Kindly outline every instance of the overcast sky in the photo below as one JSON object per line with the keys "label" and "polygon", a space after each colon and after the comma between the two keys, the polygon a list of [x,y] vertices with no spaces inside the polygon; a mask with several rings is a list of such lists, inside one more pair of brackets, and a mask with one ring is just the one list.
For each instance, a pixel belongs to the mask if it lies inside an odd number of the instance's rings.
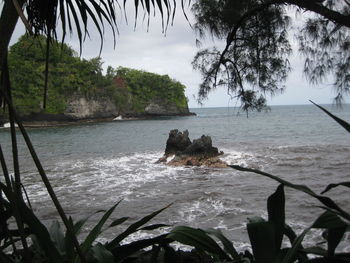
{"label": "overcast sky", "polygon": [[[196,46],[196,36],[183,15],[180,9],[178,9],[175,16],[174,25],[168,28],[166,35],[163,34],[159,17],[152,17],[148,33],[147,30],[147,23],[142,21],[142,17],[138,20],[136,30],[134,30],[133,12],[129,10],[128,14],[129,24],[127,25],[124,19],[119,20],[119,33],[117,40],[116,49],[113,48],[113,38],[111,32],[105,33],[103,50],[101,54],[105,69],[109,64],[114,67],[123,66],[144,70],[161,74],[166,74],[186,85],[186,95],[189,100],[189,107],[194,108],[200,106],[195,99],[201,79],[200,73],[193,70],[191,64],[192,59],[198,50]],[[331,85],[327,84],[312,86],[307,82],[302,73],[303,58],[298,56],[297,45],[293,40],[294,53],[290,59],[293,70],[289,75],[286,85],[286,91],[281,95],[276,95],[274,98],[268,97],[269,105],[308,104],[309,99],[322,104],[332,103],[332,99],[335,95],[332,90]],[[218,89],[210,94],[208,99],[203,104],[204,107],[218,107],[237,106],[236,101],[231,100],[225,89]],[[100,41],[95,29],[91,29],[90,34],[92,39],[87,39],[84,45],[83,50],[82,57],[87,58],[97,57],[99,54]],[[10,42],[13,43],[24,33],[24,29],[20,21]],[[73,37],[67,38],[66,43],[76,50],[79,50],[79,45],[77,39]],[[221,43],[215,43],[210,39],[206,39],[205,45],[223,44]]]}

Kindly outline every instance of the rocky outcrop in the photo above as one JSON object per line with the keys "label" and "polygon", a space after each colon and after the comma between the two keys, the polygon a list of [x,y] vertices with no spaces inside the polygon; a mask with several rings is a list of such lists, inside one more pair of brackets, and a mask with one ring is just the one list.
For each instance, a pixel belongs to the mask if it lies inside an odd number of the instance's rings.
{"label": "rocky outcrop", "polygon": [[120,109],[120,115],[127,118],[134,117],[149,118],[163,116],[185,116],[196,115],[190,112],[187,103],[186,106],[180,107],[175,103],[171,101],[164,99],[154,98],[146,103],[139,109],[137,111],[132,107],[133,100],[127,101],[122,109]]}
{"label": "rocky outcrop", "polygon": [[188,107],[181,108],[179,107],[174,103],[169,102],[165,103],[163,102],[165,101],[152,101],[145,107],[144,112],[146,115],[155,116],[164,116],[185,115],[192,115],[189,111]]}
{"label": "rocky outcrop", "polygon": [[210,136],[208,136],[202,135],[201,138],[193,140],[193,142],[180,154],[185,155],[201,155],[205,157],[215,157],[223,153],[218,152],[218,148],[212,146],[212,141]]}
{"label": "rocky outcrop", "polygon": [[93,119],[114,117],[118,115],[116,107],[114,103],[108,99],[87,99],[83,97],[78,98],[74,98],[69,100],[64,114],[72,119]]}
{"label": "rocky outcrop", "polygon": [[193,143],[189,138],[189,134],[187,130],[183,132],[179,132],[178,130],[171,130],[168,139],[166,143],[166,147],[164,156],[157,161],[160,163],[164,163],[168,165],[175,166],[203,166],[219,168],[224,168],[229,166],[217,156],[223,155],[223,152],[218,150],[218,148],[212,146],[212,141],[210,136],[203,135],[198,139],[193,140]]}
{"label": "rocky outcrop", "polygon": [[[192,115],[187,108],[181,109],[176,107],[176,105],[171,105],[167,106],[157,102],[153,102],[148,106],[146,107],[144,111],[138,112],[130,111],[122,113],[119,112],[115,104],[108,98],[99,99],[93,98],[88,99],[84,97],[74,96],[67,101],[66,109],[63,113],[49,114],[51,113],[39,112],[31,113],[21,116],[22,121],[24,121],[26,126],[44,126],[57,125],[79,121],[100,121],[113,120],[117,117],[122,120],[140,118],[149,118],[157,116],[183,116]],[[8,120],[6,117],[0,114],[0,125]]]}
{"label": "rocky outcrop", "polygon": [[108,99],[88,99],[84,97],[79,97],[75,97],[68,100],[67,105],[65,111],[62,113],[57,113],[53,114],[42,112],[33,112],[25,115],[21,115],[21,119],[26,126],[44,126],[59,125],[67,123],[84,121],[113,120],[118,114],[115,105]]}
{"label": "rocky outcrop", "polygon": [[166,143],[165,156],[174,155],[180,152],[180,153],[186,150],[186,148],[190,146],[191,145],[191,141],[188,136],[189,134],[187,130],[186,129],[183,133],[176,130],[171,130],[169,134],[169,136]]}

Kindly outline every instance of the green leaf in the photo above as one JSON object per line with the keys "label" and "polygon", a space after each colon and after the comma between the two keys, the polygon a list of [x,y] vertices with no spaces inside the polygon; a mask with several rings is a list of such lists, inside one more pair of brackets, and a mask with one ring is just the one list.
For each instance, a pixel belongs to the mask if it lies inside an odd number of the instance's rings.
{"label": "green leaf", "polygon": [[281,263],[289,263],[294,262],[298,252],[303,252],[304,250],[301,245],[304,238],[308,231],[312,228],[316,228],[337,229],[331,235],[330,242],[328,244],[330,249],[335,249],[344,233],[342,233],[342,230],[337,228],[345,227],[344,232],[348,225],[343,221],[339,218],[339,216],[332,212],[326,211],[318,217],[312,225],[308,228],[304,230],[302,234],[297,237],[294,241],[286,256]]}
{"label": "green leaf", "polygon": [[51,225],[49,229],[49,232],[51,239],[54,243],[56,247],[61,255],[65,255],[66,253],[66,247],[64,234],[58,221],[56,220],[54,220]]}
{"label": "green leaf", "polygon": [[336,187],[340,186],[344,186],[350,188],[350,182],[340,182],[342,183],[333,184],[329,184],[324,191],[321,192],[321,194],[323,194]]}
{"label": "green leaf", "polygon": [[270,222],[263,222],[260,221],[256,222],[251,222],[247,224],[247,228],[250,241],[255,259],[256,259],[256,263],[273,263],[277,256],[278,248],[276,248],[275,233],[274,225]]}
{"label": "green leaf", "polygon": [[297,237],[296,233],[294,231],[289,225],[285,224],[284,231],[284,235],[286,235],[290,241],[291,245]]}
{"label": "green leaf", "polygon": [[159,244],[164,244],[164,242],[171,242],[165,240],[167,233],[156,237],[140,240],[134,241],[130,243],[125,245],[117,246],[111,249],[111,251],[115,257],[115,262],[119,262],[128,257],[135,254],[136,253],[141,251],[141,250],[154,245]]}
{"label": "green leaf", "polygon": [[165,252],[164,255],[164,262],[178,262],[178,258],[176,252],[171,246],[167,245],[163,246]]}
{"label": "green leaf", "polygon": [[337,247],[341,241],[345,233],[347,228],[346,226],[342,226],[342,227],[328,229],[327,241],[328,245],[328,255],[330,256],[334,256],[335,252],[335,251]]}
{"label": "green leaf", "polygon": [[38,243],[43,251],[45,252],[46,256],[52,260],[54,262],[55,262],[59,263],[64,261],[54,244],[50,237],[50,235],[47,229],[34,214],[26,205],[22,200],[19,200],[18,204],[21,211],[21,214],[23,218],[23,221],[28,225],[31,230],[32,233],[37,237]]}
{"label": "green leaf", "polygon": [[320,228],[329,229],[333,228],[346,227],[350,225],[346,223],[342,220],[341,220],[339,216],[334,213],[330,211],[326,211],[318,217],[311,227],[314,228]]}
{"label": "green leaf", "polygon": [[113,227],[119,225],[123,223],[129,219],[129,217],[124,217],[117,219],[112,222],[109,226],[109,227]]}
{"label": "green leaf", "polygon": [[345,129],[349,132],[350,132],[350,124],[334,115],[321,106],[317,104],[310,100],[311,104],[312,103],[323,111],[332,118]]}
{"label": "green leaf", "polygon": [[5,254],[1,252],[0,253],[0,262],[5,263],[15,263],[15,260],[14,260]]}
{"label": "green leaf", "polygon": [[272,223],[274,227],[275,239],[275,245],[276,249],[280,249],[281,247],[282,242],[284,233],[285,225],[285,204],[284,185],[280,184],[277,189],[276,192],[269,197],[267,203],[268,217],[268,221]]}
{"label": "green leaf", "polygon": [[233,260],[237,260],[241,258],[236,250],[233,245],[231,241],[226,238],[219,229],[206,229],[205,232],[209,234],[213,235],[220,240],[224,247],[224,251],[229,254],[230,254]]}
{"label": "green leaf", "polygon": [[[69,262],[74,262],[75,256],[74,244],[72,239],[68,232],[66,230],[65,239],[66,255],[68,263]],[[71,229],[73,229],[75,235],[77,236],[80,228],[83,224],[83,223],[79,226],[73,225],[73,222],[72,217],[70,217],[68,218],[68,222],[71,226]]]}
{"label": "green leaf", "polygon": [[[113,206],[105,213],[97,224],[90,232],[83,243],[82,242],[81,248],[83,253],[87,252],[89,248],[90,248],[92,244],[100,234],[101,232],[101,230],[104,224],[111,215],[115,209],[120,203],[122,201],[120,201]],[[76,261],[79,262],[78,259],[77,257]]]}
{"label": "green leaf", "polygon": [[230,259],[217,243],[201,229],[195,229],[190,227],[182,226],[177,226],[168,234],[167,238],[172,239],[181,243],[192,246],[200,250],[203,250],[209,253],[216,255],[221,259],[231,260]]}
{"label": "green leaf", "polygon": [[301,244],[306,234],[311,228],[308,228],[304,230],[301,235],[298,236],[293,243],[291,248],[288,250],[287,255],[286,255],[281,263],[290,263],[294,262],[294,261],[297,256],[297,252],[298,253],[301,247]]}
{"label": "green leaf", "polygon": [[112,253],[104,247],[101,243],[97,243],[96,245],[91,248],[92,254],[92,255],[97,261],[97,263],[114,263],[114,257]]}
{"label": "green leaf", "polygon": [[126,230],[119,235],[106,245],[107,249],[113,250],[112,249],[117,246],[118,246],[121,241],[131,234],[136,232],[140,230],[139,228],[150,221],[153,218],[164,210],[168,208],[171,204],[165,207],[146,216],[145,217],[129,226]]}
{"label": "green leaf", "polygon": [[[76,223],[73,223],[73,220],[70,216],[68,221],[71,226],[71,227],[73,230],[75,235],[78,236],[82,228],[89,218],[98,213],[105,212],[107,212],[103,210],[99,210],[94,213],[77,221]],[[67,259],[69,262],[73,262],[75,257],[74,245],[72,240],[68,232],[66,232],[65,237],[65,239]]]}

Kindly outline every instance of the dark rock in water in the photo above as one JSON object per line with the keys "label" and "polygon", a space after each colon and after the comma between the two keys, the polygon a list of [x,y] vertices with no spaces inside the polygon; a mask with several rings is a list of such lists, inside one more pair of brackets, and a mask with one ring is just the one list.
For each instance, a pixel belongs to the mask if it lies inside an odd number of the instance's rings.
{"label": "dark rock in water", "polygon": [[[212,141],[210,136],[202,135],[199,139],[195,139],[192,143],[188,136],[189,134],[187,130],[183,132],[179,132],[178,130],[171,130],[167,142],[165,151],[165,155],[158,160],[158,163],[162,162],[173,166],[206,166],[210,167],[223,168],[228,166],[226,163],[218,158],[219,155],[223,154],[223,152],[219,152],[218,148],[212,146]],[[173,157],[169,162],[168,159],[172,156]]]}
{"label": "dark rock in water", "polygon": [[208,157],[212,157],[217,156],[221,153],[219,153],[218,148],[212,146],[212,141],[210,136],[208,136],[202,135],[201,138],[193,140],[192,144],[191,144],[180,154],[185,155],[202,155]]}
{"label": "dark rock in water", "polygon": [[191,145],[191,142],[188,136],[189,134],[187,130],[183,131],[185,132],[180,132],[176,129],[170,131],[168,139],[166,143],[165,155],[177,154],[179,152],[183,152],[187,147]]}

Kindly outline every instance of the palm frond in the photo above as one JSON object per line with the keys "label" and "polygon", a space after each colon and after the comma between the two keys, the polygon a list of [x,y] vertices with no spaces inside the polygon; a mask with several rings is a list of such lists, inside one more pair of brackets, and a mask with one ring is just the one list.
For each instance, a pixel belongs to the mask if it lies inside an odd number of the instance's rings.
{"label": "palm frond", "polygon": [[[94,27],[97,29],[102,49],[103,43],[103,39],[105,32],[105,25],[109,26],[113,33],[114,43],[118,32],[117,15],[118,7],[123,6],[123,10],[125,14],[125,19],[127,23],[126,10],[127,0],[91,0],[86,1],[80,0],[55,0],[51,1],[29,0],[26,3],[26,8],[30,30],[36,35],[42,35],[51,36],[54,40],[57,36],[58,27],[62,29],[62,41],[68,33],[73,34],[77,34],[81,49],[85,39],[89,34],[89,28]],[[168,26],[174,19],[176,7],[176,0],[134,0],[133,4],[135,9],[135,25],[140,14],[138,9],[142,9],[144,14],[149,20],[152,14],[155,15],[156,11],[159,11],[162,21],[163,32],[165,32]],[[185,2],[190,0],[181,0],[183,8]],[[123,1],[122,5],[118,2]]]}

